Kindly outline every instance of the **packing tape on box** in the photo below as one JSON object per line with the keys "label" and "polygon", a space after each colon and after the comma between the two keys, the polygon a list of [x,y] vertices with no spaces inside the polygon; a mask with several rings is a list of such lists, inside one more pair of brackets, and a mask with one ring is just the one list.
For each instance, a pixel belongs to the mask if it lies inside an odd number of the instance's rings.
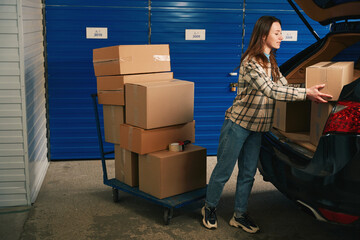
{"label": "packing tape on box", "polygon": [[164,61],[169,62],[170,60],[170,55],[153,55],[153,58],[155,62],[157,61],[166,62]]}
{"label": "packing tape on box", "polygon": [[178,143],[173,143],[169,144],[169,151],[178,152],[184,151],[183,150],[183,146]]}

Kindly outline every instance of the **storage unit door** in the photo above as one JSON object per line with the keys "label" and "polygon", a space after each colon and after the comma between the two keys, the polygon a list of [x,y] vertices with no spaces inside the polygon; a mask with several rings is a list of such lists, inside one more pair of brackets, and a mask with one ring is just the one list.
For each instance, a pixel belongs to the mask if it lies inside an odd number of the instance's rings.
{"label": "storage unit door", "polygon": [[[148,1],[111,1],[77,0],[68,1],[52,0],[46,0],[46,30],[48,73],[48,93],[50,136],[50,146],[51,160],[72,159],[96,159],[100,158],[92,99],[91,94],[96,93],[96,79],[94,73],[92,59],[92,49],[114,45],[131,44],[148,44]],[[105,28],[97,34],[91,36],[99,38],[87,38],[87,28]],[[113,144],[105,144],[105,152],[113,148]],[[102,114],[102,106],[99,105],[101,120],[101,127],[103,127]],[[107,38],[103,32],[107,29]]]}
{"label": "storage unit door", "polygon": [[[195,101],[194,116],[196,123],[196,144],[207,148],[207,155],[216,155],[220,130],[224,120],[224,113],[231,105],[236,93],[231,91],[230,84],[237,82],[238,77],[236,68],[240,63],[241,54],[246,50],[255,21],[262,15],[274,15],[282,20],[283,30],[297,31],[297,41],[284,41],[277,55],[278,64],[282,63],[316,41],[286,0],[267,1],[263,0],[194,0],[178,1],[172,0],[134,1],[95,1],[77,0],[71,1],[47,0],[46,5],[48,68],[48,75],[51,159],[94,159],[100,157],[98,146],[93,109],[90,94],[96,93],[96,83],[92,63],[92,49],[107,46],[126,44],[170,44],[171,67],[175,78],[195,82]],[[107,28],[107,39],[86,39],[86,27]],[[322,37],[329,30],[308,18],[310,24],[316,24],[315,31]],[[106,151],[114,146],[105,144]],[[101,118],[101,128],[103,123]]]}
{"label": "storage unit door", "polygon": [[[316,42],[316,38],[311,33],[290,5],[287,0],[275,0],[271,1],[263,0],[246,0],[245,13],[245,27],[244,50],[247,49],[250,39],[252,30],[258,18],[265,15],[274,16],[279,19],[281,22],[284,39],[281,44],[280,48],[276,53],[276,59],[279,66],[286,61],[307,47]],[[323,37],[329,32],[329,27],[320,25],[319,23],[310,19],[302,10],[300,11],[321,39]],[[301,9],[295,4],[299,10]]]}
{"label": "storage unit door", "polygon": [[235,92],[230,92],[230,82],[237,82],[237,76],[230,75],[234,68],[239,65],[241,54],[242,34],[243,0],[229,0],[225,1],[215,0],[202,1],[198,0],[178,1],[153,0],[151,11],[151,44],[169,43],[172,69],[174,73],[174,78],[195,82],[195,101],[194,116],[196,128],[195,137],[196,144],[207,148],[207,155],[216,155],[219,135],[224,119],[224,114],[227,108],[230,107],[235,96]]}

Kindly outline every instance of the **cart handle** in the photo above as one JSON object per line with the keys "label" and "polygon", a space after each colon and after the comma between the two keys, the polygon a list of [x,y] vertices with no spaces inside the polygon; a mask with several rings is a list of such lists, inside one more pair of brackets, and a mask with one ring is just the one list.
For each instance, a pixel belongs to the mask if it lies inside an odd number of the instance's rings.
{"label": "cart handle", "polygon": [[104,153],[104,150],[102,138],[100,126],[99,114],[97,104],[97,94],[91,94],[92,100],[93,100],[93,104],[95,116],[97,133],[98,138],[99,148],[101,154],[101,158],[103,171],[103,179],[104,183],[108,181],[108,178],[106,165],[105,158],[105,154],[113,153],[114,152],[110,152]]}

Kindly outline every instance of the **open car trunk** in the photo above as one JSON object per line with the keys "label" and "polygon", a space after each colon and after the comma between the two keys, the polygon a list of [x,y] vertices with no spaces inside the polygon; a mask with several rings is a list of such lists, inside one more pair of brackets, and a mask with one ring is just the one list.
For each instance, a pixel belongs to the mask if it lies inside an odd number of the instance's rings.
{"label": "open car trunk", "polygon": [[[304,86],[305,82],[306,68],[319,62],[330,61],[341,52],[347,48],[360,41],[360,33],[338,33],[336,34],[330,34],[322,40],[312,45],[305,51],[296,56],[281,66],[283,73],[290,85],[299,86]],[[289,145],[293,150],[305,155],[306,156],[311,159],[316,151],[317,147],[310,143],[310,132],[285,132],[273,127],[272,132],[280,141]],[[360,73],[359,64],[355,64],[354,75],[353,79],[355,80],[360,77]]]}

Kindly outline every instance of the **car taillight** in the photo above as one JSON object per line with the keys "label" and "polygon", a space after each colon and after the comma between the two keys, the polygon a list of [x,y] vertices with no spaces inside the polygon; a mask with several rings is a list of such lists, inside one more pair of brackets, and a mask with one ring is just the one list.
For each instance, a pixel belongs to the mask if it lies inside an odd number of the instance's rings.
{"label": "car taillight", "polygon": [[330,114],[324,128],[323,135],[334,132],[341,133],[360,133],[360,103],[356,102],[348,101],[339,101]]}
{"label": "car taillight", "polygon": [[319,208],[319,210],[324,217],[328,220],[334,222],[344,224],[350,224],[354,222],[359,219],[359,216],[355,216],[347,214],[336,212],[332,211],[327,209]]}

